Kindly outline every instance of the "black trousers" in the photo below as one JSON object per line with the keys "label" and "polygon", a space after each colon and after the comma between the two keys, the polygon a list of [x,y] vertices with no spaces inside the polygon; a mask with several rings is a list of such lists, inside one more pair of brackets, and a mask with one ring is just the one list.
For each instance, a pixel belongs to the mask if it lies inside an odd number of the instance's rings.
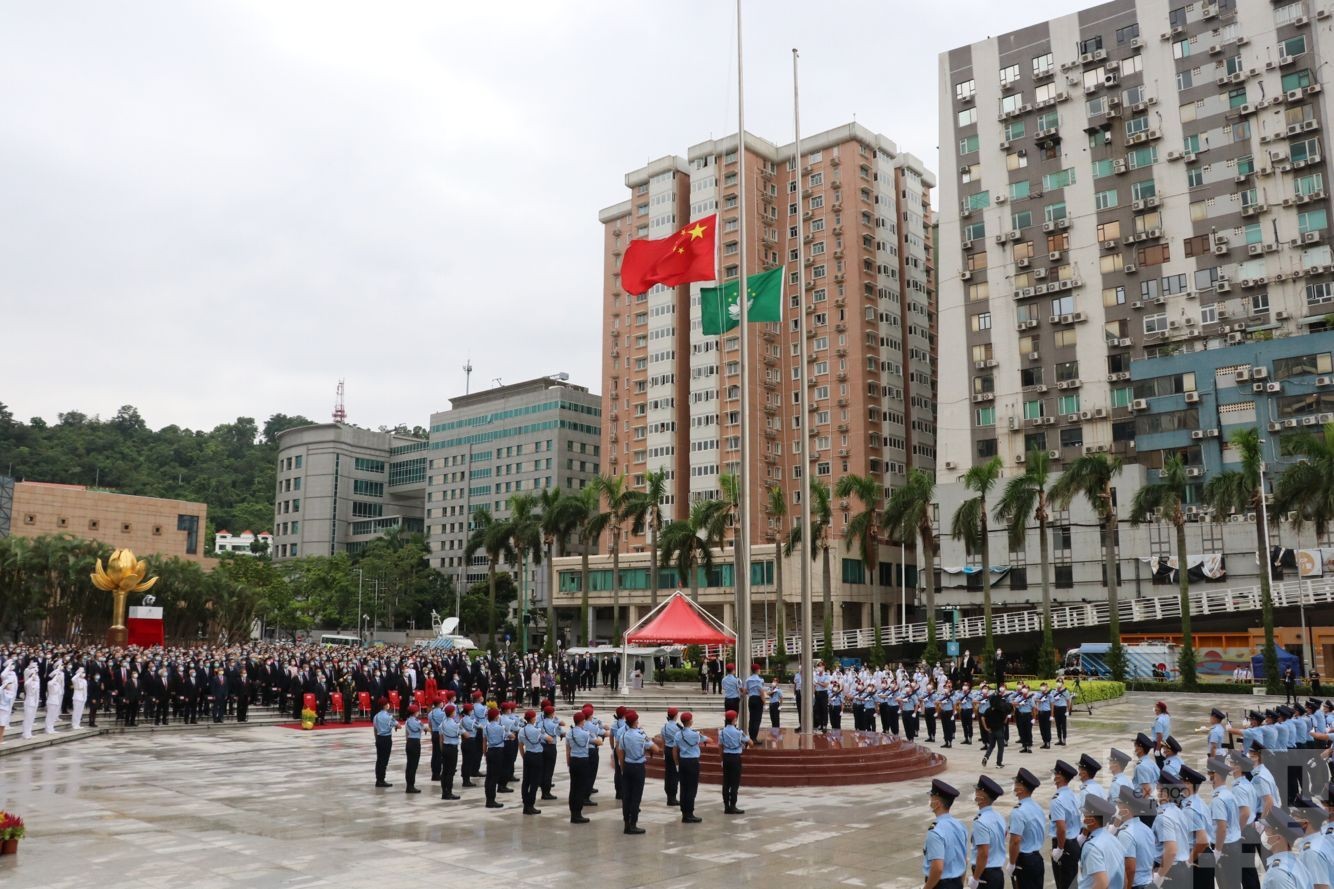
{"label": "black trousers", "polygon": [[813,705],[813,720],[815,728],[823,730],[828,727],[829,694],[827,690],[816,690]]}
{"label": "black trousers", "polygon": [[1045,873],[1045,861],[1039,852],[1022,852],[1017,856],[1015,869],[1012,875],[1012,889],[1043,889]]}
{"label": "black trousers", "polygon": [[770,703],[769,708],[771,727],[776,728],[780,726],[780,720],[781,706],[780,702],[774,701]]}
{"label": "black trousers", "polygon": [[724,805],[726,809],[736,808],[742,772],[742,758],[740,753],[724,753],[722,757],[723,763],[723,771],[722,792]]}
{"label": "black trousers", "polygon": [[487,748],[485,752],[486,770],[484,787],[486,803],[495,803],[497,788],[500,783],[500,776],[504,774],[507,767],[505,760],[505,751],[503,746]]}
{"label": "black trousers", "polygon": [[927,741],[934,741],[936,734],[936,710],[932,708],[924,710],[927,727]]}
{"label": "black trousers", "polygon": [[557,762],[557,749],[555,743],[543,743],[543,767],[541,787],[544,794],[550,794],[553,786],[554,774]]}
{"label": "black trousers", "polygon": [[515,780],[517,776],[516,767],[517,762],[519,745],[517,739],[506,741],[504,746],[505,756],[505,770],[501,773],[505,776],[501,781],[501,785],[507,785]]}
{"label": "black trousers", "polygon": [[384,783],[386,779],[386,772],[392,747],[392,735],[375,735],[376,748],[376,759],[375,774],[377,783]]}
{"label": "black trousers", "polygon": [[830,706],[828,710],[828,714],[831,727],[834,730],[841,730],[841,718],[843,709],[841,704],[836,706]]}
{"label": "black trousers", "polygon": [[523,763],[521,793],[524,809],[534,808],[542,780],[544,766],[542,752],[532,752],[525,750],[523,754]]}
{"label": "black trousers", "polygon": [[1056,707],[1052,710],[1056,733],[1056,739],[1059,744],[1064,744],[1067,732],[1067,709],[1063,707]]}
{"label": "black trousers", "polygon": [[888,725],[887,731],[895,735],[899,734],[900,716],[900,709],[896,706],[889,706],[887,705],[882,708],[882,721],[886,721]]}
{"label": "black trousers", "polygon": [[955,724],[954,715],[952,711],[949,712],[943,712],[940,714],[942,733],[945,746],[951,746],[955,735]]}
{"label": "black trousers", "polygon": [[741,704],[741,698],[737,697],[724,698],[723,707],[724,713],[730,710],[735,712],[739,715],[742,715]]}
{"label": "black trousers", "polygon": [[962,889],[963,885],[963,877],[955,877],[953,878],[941,878],[936,885],[941,889]]}
{"label": "black trousers", "polygon": [[405,770],[405,780],[408,788],[414,788],[416,775],[421,753],[421,738],[408,738],[405,742],[406,765]]}
{"label": "black trousers", "polygon": [[960,711],[960,723],[965,744],[971,744],[973,735],[975,711],[970,709]]}
{"label": "black trousers", "polygon": [[1015,720],[1020,742],[1021,749],[1030,749],[1032,745],[1032,717],[1031,713],[1015,713]]}
{"label": "black trousers", "polygon": [[758,695],[748,696],[748,701],[747,701],[749,714],[748,727],[748,733],[753,741],[757,741],[758,737],[758,733],[762,723],[763,707],[762,697]]}
{"label": "black trousers", "polygon": [[[1068,889],[1073,885],[1078,873],[1080,854],[1080,846],[1072,837],[1065,842],[1061,859],[1053,862],[1052,866],[1054,881],[1056,889]],[[1053,849],[1056,849],[1055,840],[1053,840]]]}
{"label": "black trousers", "polygon": [[442,743],[439,735],[433,732],[430,735],[431,757],[430,761],[432,781],[439,781],[440,775],[443,759]]}
{"label": "black trousers", "polygon": [[698,758],[682,758],[678,766],[679,780],[679,800],[682,816],[693,816],[698,791],[700,766]]}
{"label": "black trousers", "polygon": [[[211,714],[213,722],[217,723],[221,723],[224,717],[226,706],[226,698],[215,698],[212,702]],[[300,720],[300,715],[298,711],[296,718]]]}
{"label": "black trousers", "polygon": [[979,889],[1003,889],[1004,872],[1002,868],[985,868],[982,873],[982,876],[979,882]]}
{"label": "black trousers", "polygon": [[1003,765],[1004,750],[1006,743],[1006,738],[1003,730],[992,730],[989,734],[989,738],[984,749],[984,755],[989,756],[994,751],[996,754],[996,766],[999,767]]}
{"label": "black trousers", "polygon": [[1190,868],[1191,876],[1190,889],[1211,889],[1214,884],[1215,872],[1214,868],[1215,860],[1213,852],[1205,849]]}
{"label": "black trousers", "polygon": [[627,825],[634,826],[637,822],[640,810],[645,782],[645,763],[628,763],[623,764],[623,800],[622,807],[623,819]]}
{"label": "black trousers", "polygon": [[680,782],[677,764],[671,748],[665,750],[664,761],[664,788],[669,805],[678,803],[679,798],[678,794]]}
{"label": "black trousers", "polygon": [[600,764],[599,748],[590,744],[587,759],[587,769],[584,778],[585,802],[591,800],[591,796],[595,791],[595,787]]}
{"label": "black trousers", "polygon": [[[1242,885],[1243,864],[1242,859],[1242,842],[1233,842],[1224,844],[1222,858],[1216,863],[1215,872],[1215,878],[1220,889],[1239,889]],[[1252,853],[1250,871],[1254,873]]]}
{"label": "black trousers", "polygon": [[452,795],[455,773],[459,757],[459,745],[442,744],[442,762],[440,776],[442,784],[442,797]]}
{"label": "black trousers", "polygon": [[572,818],[580,817],[587,798],[587,777],[589,758],[570,757],[568,763],[570,782],[570,788],[568,794],[568,803]]}
{"label": "black trousers", "polygon": [[1039,711],[1037,716],[1042,745],[1045,748],[1050,746],[1052,736],[1051,715],[1051,711]]}

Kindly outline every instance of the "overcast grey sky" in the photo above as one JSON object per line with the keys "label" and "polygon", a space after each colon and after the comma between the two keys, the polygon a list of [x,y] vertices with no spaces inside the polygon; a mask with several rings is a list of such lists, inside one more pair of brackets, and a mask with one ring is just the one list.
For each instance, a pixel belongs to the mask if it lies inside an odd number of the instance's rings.
{"label": "overcast grey sky", "polygon": [[[262,420],[276,411],[328,420],[338,378],[346,377],[348,418],[362,426],[423,423],[464,387],[461,365],[471,355],[474,388],[564,370],[577,382],[599,389],[600,208],[625,198],[624,171],[736,128],[733,5],[725,2],[511,2],[507,3],[125,2],[7,3],[0,12],[0,397],[22,419],[74,409],[110,417],[121,404],[135,404],[151,426],[211,427],[244,414]],[[745,27],[748,130],[783,143],[792,137],[790,48],[802,49],[803,130],[810,133],[856,119],[936,167],[936,69],[938,52],[1080,8],[1073,0],[806,3],[748,0]]]}

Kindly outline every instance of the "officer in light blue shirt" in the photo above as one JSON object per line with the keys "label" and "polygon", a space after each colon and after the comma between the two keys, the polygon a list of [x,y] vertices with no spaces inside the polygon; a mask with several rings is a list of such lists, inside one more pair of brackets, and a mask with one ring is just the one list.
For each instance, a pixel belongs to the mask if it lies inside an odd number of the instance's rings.
{"label": "officer in light blue shirt", "polygon": [[763,714],[764,683],[760,671],[759,663],[753,663],[751,667],[751,673],[745,680],[744,689],[748,711],[748,733],[753,741],[757,741]]}
{"label": "officer in light blue shirt", "polygon": [[385,788],[392,786],[385,780],[387,767],[392,747],[392,733],[400,728],[391,711],[392,705],[388,700],[384,699],[380,710],[373,719],[373,730],[376,746],[376,787]]}
{"label": "officer in light blue shirt", "polygon": [[742,751],[753,742],[735,725],[738,713],[729,710],[725,715],[725,724],[718,735],[723,761],[723,784],[722,788],[725,814],[745,814],[737,805],[742,769]]}
{"label": "officer in light blue shirt", "polygon": [[625,714],[625,726],[621,734],[617,752],[623,775],[623,803],[622,810],[625,834],[632,835],[644,834],[645,830],[637,825],[644,787],[646,758],[650,753],[660,753],[660,748],[639,728],[637,711],[628,710]]}
{"label": "officer in light blue shirt", "polygon": [[923,889],[960,889],[968,863],[968,841],[966,828],[949,812],[959,792],[953,787],[940,779],[932,779],[930,795],[930,809],[937,819],[927,832],[924,846],[922,867],[924,879]]}
{"label": "officer in light blue shirt", "polygon": [[1276,809],[1266,817],[1264,825],[1265,845],[1270,851],[1261,885],[1262,889],[1310,889],[1316,882],[1316,878],[1293,850],[1304,834],[1302,826],[1285,811]]}
{"label": "officer in light blue shirt", "polygon": [[1212,708],[1209,715],[1210,725],[1207,737],[1208,749],[1207,757],[1212,757],[1221,755],[1227,740],[1226,728],[1224,724],[1227,718],[1226,713],[1218,708]]}
{"label": "officer in light blue shirt", "polygon": [[666,712],[666,720],[660,732],[665,753],[664,760],[664,787],[667,797],[667,806],[679,806],[678,796],[679,780],[677,762],[674,752],[677,746],[677,738],[682,728],[678,722],[678,709],[674,707],[669,707]]}
{"label": "officer in light blue shirt", "polygon": [[442,784],[441,800],[456,800],[461,798],[453,793],[453,783],[458,762],[460,747],[465,735],[461,721],[454,718],[456,711],[454,704],[449,704],[442,711],[443,716],[437,734],[442,750],[441,780]]}
{"label": "officer in light blue shirt", "polygon": [[1058,789],[1049,806],[1049,828],[1052,845],[1052,869],[1057,887],[1068,887],[1077,869],[1079,825],[1081,821],[1079,804],[1069,784],[1078,772],[1073,766],[1063,760],[1057,760],[1053,770],[1053,783]]}
{"label": "officer in light blue shirt", "polygon": [[557,742],[566,735],[561,722],[556,718],[554,705],[549,702],[543,705],[541,718],[538,723],[548,740],[544,741],[543,752],[543,763],[541,800],[555,800],[556,798],[552,790],[554,782],[554,775],[557,759]]}
{"label": "officer in light blue shirt", "polygon": [[1295,843],[1292,850],[1311,873],[1315,886],[1334,887],[1334,842],[1321,831],[1327,820],[1327,814],[1324,808],[1305,797],[1295,797],[1289,812],[1303,827],[1304,836]]}
{"label": "officer in light blue shirt", "polygon": [[974,801],[978,808],[978,813],[973,820],[971,842],[971,866],[974,880],[984,889],[1003,889],[1003,873],[1007,859],[1007,831],[1004,817],[995,810],[993,804],[1003,793],[1001,786],[989,776],[982,775],[975,786]]}
{"label": "officer in light blue shirt", "polygon": [[[1007,866],[1013,877],[1015,889],[1042,889],[1045,872],[1045,863],[1041,851],[1047,839],[1047,822],[1046,815],[1031,795],[1040,785],[1040,781],[1027,769],[1021,768],[1015,776],[1013,788],[1019,802],[1010,817],[1007,839],[1010,849]],[[1018,849],[1014,848],[1008,837],[1018,837]]]}
{"label": "officer in light blue shirt", "polygon": [[1134,789],[1127,786],[1122,789],[1117,801],[1118,809],[1123,823],[1116,835],[1123,848],[1126,868],[1131,874],[1131,887],[1142,887],[1154,882],[1155,840],[1152,830],[1141,820],[1142,816],[1151,815],[1152,810],[1148,801],[1143,800]]}
{"label": "officer in light blue shirt", "polygon": [[1131,776],[1124,771],[1131,760],[1130,755],[1116,748],[1111,748],[1108,757],[1109,768],[1112,776],[1108,796],[1113,799],[1118,798],[1121,786],[1134,787]]}
{"label": "officer in light blue shirt", "polygon": [[419,709],[418,705],[412,703],[407,710],[409,714],[404,723],[405,741],[405,776],[406,784],[405,793],[414,794],[422,792],[415,785],[415,778],[419,762],[423,732],[423,724],[418,717]]}
{"label": "officer in light blue shirt", "polygon": [[1157,799],[1156,785],[1160,776],[1160,769],[1150,757],[1150,752],[1155,748],[1153,743],[1144,733],[1138,733],[1134,742],[1135,752],[1138,758],[1133,774],[1133,781],[1135,786],[1146,799]]}
{"label": "officer in light blue shirt", "polygon": [[695,815],[695,803],[699,786],[700,748],[706,741],[705,737],[693,727],[693,714],[689,712],[681,713],[679,729],[675,736],[675,748],[667,754],[669,758],[675,758],[679,777],[679,801],[683,823],[699,823],[703,820]]}
{"label": "officer in light blue shirt", "polygon": [[1171,733],[1171,720],[1165,701],[1158,701],[1155,705],[1155,714],[1150,735],[1154,752],[1161,755],[1163,746],[1167,738]]}
{"label": "officer in light blue shirt", "polygon": [[1161,768],[1161,774],[1178,776],[1184,764],[1180,756],[1182,747],[1179,741],[1170,735],[1164,741],[1163,750],[1164,758]]}
{"label": "officer in light blue shirt", "polygon": [[[828,698],[828,717],[832,730],[841,730],[841,719],[845,700],[842,682],[834,681],[830,686]],[[799,698],[798,699],[798,707],[800,707]]]}
{"label": "officer in light blue shirt", "polygon": [[484,785],[486,800],[486,808],[499,808],[504,806],[495,799],[499,784],[507,769],[505,753],[505,746],[508,736],[505,726],[500,721],[500,712],[498,708],[492,707],[487,710],[487,721],[481,728],[482,739],[485,745],[484,752],[487,766]]}
{"label": "officer in light blue shirt", "polygon": [[541,813],[535,804],[542,781],[544,745],[550,739],[554,744],[554,738],[549,738],[538,723],[536,711],[530,709],[525,712],[522,725],[518,730],[518,741],[522,748],[523,764],[521,789],[524,815],[536,815]]}
{"label": "officer in light blue shirt", "polygon": [[439,781],[443,758],[443,752],[439,734],[441,725],[445,718],[442,700],[438,696],[427,717],[431,746],[431,765],[432,781]]}
{"label": "officer in light blue shirt", "polygon": [[471,779],[476,776],[480,778],[481,750],[482,737],[480,727],[481,723],[476,718],[474,708],[469,704],[463,704],[461,712],[460,726],[464,741],[461,747],[461,786],[465,788],[476,786]]}
{"label": "officer in light blue shirt", "polygon": [[725,673],[721,682],[721,689],[724,700],[724,710],[736,710],[740,713],[741,697],[741,683],[736,674],[735,664],[729,663],[725,665]]}
{"label": "officer in light blue shirt", "polygon": [[588,819],[582,815],[582,810],[588,800],[589,792],[588,772],[591,766],[590,750],[602,743],[600,738],[585,729],[586,713],[581,709],[573,713],[573,726],[566,736],[566,757],[570,775],[570,787],[568,795],[569,806],[571,813],[571,823],[578,824],[588,823]]}
{"label": "officer in light blue shirt", "polygon": [[1083,825],[1088,835],[1080,850],[1078,889],[1125,889],[1124,849],[1106,827],[1115,815],[1115,806],[1104,798],[1090,795],[1086,799],[1083,811]]}
{"label": "officer in light blue shirt", "polygon": [[1237,886],[1241,884],[1242,863],[1241,856],[1241,827],[1236,799],[1227,784],[1231,769],[1227,761],[1219,756],[1208,760],[1208,770],[1213,793],[1209,809],[1210,825],[1208,835],[1218,859],[1217,867],[1225,872],[1217,875],[1219,886]]}

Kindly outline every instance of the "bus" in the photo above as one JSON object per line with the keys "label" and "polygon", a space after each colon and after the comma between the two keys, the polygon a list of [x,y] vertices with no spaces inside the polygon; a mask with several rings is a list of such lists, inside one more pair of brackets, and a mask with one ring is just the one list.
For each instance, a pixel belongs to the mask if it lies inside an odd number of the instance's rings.
{"label": "bus", "polygon": [[321,645],[352,647],[362,647],[363,643],[359,637],[355,636],[325,633],[321,635],[320,640]]}

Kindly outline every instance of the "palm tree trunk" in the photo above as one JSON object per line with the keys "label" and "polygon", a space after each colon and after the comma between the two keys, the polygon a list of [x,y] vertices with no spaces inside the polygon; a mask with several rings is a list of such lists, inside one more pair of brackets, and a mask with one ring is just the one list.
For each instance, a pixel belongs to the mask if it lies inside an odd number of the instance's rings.
{"label": "palm tree trunk", "polygon": [[613,604],[612,627],[612,645],[619,645],[621,636],[620,611],[619,545],[619,527],[614,526],[611,533],[612,541],[613,569]]}
{"label": "palm tree trunk", "polygon": [[995,645],[992,624],[992,591],[989,534],[985,498],[981,500],[981,539],[984,604],[984,634],[983,659],[989,670],[994,670]]}
{"label": "palm tree trunk", "polygon": [[1263,659],[1266,689],[1269,694],[1279,694],[1281,689],[1275,640],[1272,593],[1270,583],[1270,569],[1271,559],[1266,523],[1262,520],[1266,517],[1262,509],[1261,499],[1265,493],[1258,489],[1254,498],[1256,509],[1257,552],[1263,561],[1259,579],[1262,603],[1262,624],[1264,631]]}
{"label": "palm tree trunk", "polygon": [[779,660],[778,669],[780,676],[784,671],[786,657],[785,636],[785,605],[782,580],[783,557],[780,533],[775,548],[775,647],[774,651],[775,657]]}
{"label": "palm tree trunk", "polygon": [[698,604],[699,598],[698,573],[699,567],[692,559],[689,563],[689,587],[692,601]]}
{"label": "palm tree trunk", "polygon": [[873,540],[870,546],[873,561],[867,565],[867,569],[870,574],[872,602],[873,640],[873,649],[877,654],[875,659],[879,662],[883,662],[882,617],[882,592],[878,579],[878,543]]}
{"label": "palm tree trunk", "polygon": [[822,566],[823,588],[822,608],[823,626],[823,651],[832,653],[832,632],[833,618],[832,595],[832,583],[829,550],[827,545],[822,544]]}
{"label": "palm tree trunk", "polygon": [[519,632],[520,651],[521,655],[526,655],[528,650],[528,623],[527,619],[528,610],[527,587],[526,553],[522,548],[518,553],[519,557]]}
{"label": "palm tree trunk", "polygon": [[934,569],[935,555],[934,536],[931,528],[926,526],[920,535],[922,543],[922,553],[926,563],[923,569],[924,575],[925,602],[927,614],[927,645],[924,653],[929,663],[939,659],[939,648],[937,640],[937,632]]}
{"label": "palm tree trunk", "polygon": [[1196,686],[1195,658],[1190,613],[1189,579],[1187,567],[1187,544],[1184,518],[1180,516],[1178,506],[1178,515],[1174,516],[1176,536],[1181,615],[1182,641],[1179,656],[1179,667],[1181,680],[1184,690],[1194,691]]}
{"label": "palm tree trunk", "polygon": [[658,581],[658,524],[656,520],[650,520],[650,539],[651,557],[650,582],[651,610],[657,607],[659,594]]}
{"label": "palm tree trunk", "polygon": [[490,559],[488,569],[488,588],[489,592],[488,623],[488,641],[489,648],[492,653],[496,652],[495,635],[496,579],[496,559]]}
{"label": "palm tree trunk", "polygon": [[579,637],[585,647],[591,646],[590,609],[589,604],[589,588],[590,576],[588,547],[586,543],[582,548],[581,559],[581,588]]}
{"label": "palm tree trunk", "polygon": [[547,637],[545,647],[549,655],[554,655],[556,648],[556,633],[557,629],[555,608],[554,604],[556,576],[553,560],[554,550],[554,543],[548,542],[546,547],[547,553],[548,585],[547,624]]}
{"label": "palm tree trunk", "polygon": [[1041,664],[1040,675],[1045,676],[1048,670],[1053,670],[1058,666],[1054,663],[1056,654],[1054,640],[1051,605],[1050,562],[1050,540],[1048,534],[1048,522],[1044,504],[1039,514],[1038,522],[1040,542],[1040,562],[1043,618],[1043,659],[1048,662]]}
{"label": "palm tree trunk", "polygon": [[1125,665],[1119,630],[1119,586],[1117,576],[1117,516],[1110,485],[1104,491],[1105,527],[1105,565],[1106,585],[1108,593],[1110,650],[1108,659],[1112,672],[1112,678],[1116,681],[1125,681]]}

